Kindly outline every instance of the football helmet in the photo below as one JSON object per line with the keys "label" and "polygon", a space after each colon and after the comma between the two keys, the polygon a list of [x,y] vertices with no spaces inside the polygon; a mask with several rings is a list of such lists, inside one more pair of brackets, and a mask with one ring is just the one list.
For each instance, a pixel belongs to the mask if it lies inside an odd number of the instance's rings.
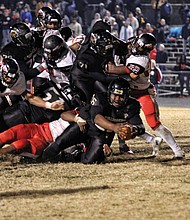
{"label": "football helmet", "polygon": [[32,44],[33,46],[35,40],[34,39],[33,35],[30,29],[27,24],[21,22],[19,23],[15,23],[11,28],[10,32],[10,36],[12,40],[17,46],[32,47]]}
{"label": "football helmet", "polygon": [[48,24],[54,24],[54,29],[58,29],[61,28],[61,22],[62,24],[61,20],[61,16],[59,12],[57,10],[53,9],[52,9],[50,13],[50,16],[48,16],[47,23]]}
{"label": "football helmet", "polygon": [[91,33],[91,40],[90,40],[92,48],[100,55],[104,57],[108,57],[112,55],[113,53],[113,36],[109,33],[111,32],[102,30],[104,31],[100,30],[102,31],[96,31],[98,32]]}
{"label": "football helmet", "polygon": [[[110,104],[116,107],[120,107],[125,105],[129,97],[130,87],[128,81],[123,78],[117,78],[113,80],[109,84],[107,92],[107,97]],[[120,98],[124,98],[122,100],[120,99],[117,103],[111,98],[111,94],[113,94],[122,97]]]}
{"label": "football helmet", "polygon": [[0,72],[2,81],[4,85],[9,86],[14,84],[17,80],[19,76],[19,73],[20,69],[18,64],[16,60],[11,58],[4,58],[3,61],[3,63],[0,68]]}
{"label": "football helmet", "polygon": [[[61,16],[60,14],[57,10],[53,9],[49,8],[51,7],[43,7],[38,11],[37,20],[40,28],[44,30],[49,29],[59,29],[61,26]],[[52,24],[54,24],[54,26],[55,27],[51,28],[47,26]]]}
{"label": "football helmet", "polygon": [[137,39],[136,37],[132,43],[132,47],[131,50],[132,54],[143,55],[147,55],[153,48],[154,50],[154,48],[156,44],[156,39],[154,35],[150,33],[145,33],[147,34],[142,34],[137,37]]}
{"label": "football helmet", "polygon": [[39,9],[37,16],[38,26],[43,29],[45,29],[47,24],[48,19],[49,21],[50,14],[52,10],[50,7],[41,7],[43,8]]}
{"label": "football helmet", "polygon": [[44,52],[44,56],[46,60],[46,61],[51,62],[59,62],[59,61],[63,56],[67,54],[68,50],[68,48],[66,44],[62,38],[60,36],[56,35],[51,35],[45,38],[43,45]]}

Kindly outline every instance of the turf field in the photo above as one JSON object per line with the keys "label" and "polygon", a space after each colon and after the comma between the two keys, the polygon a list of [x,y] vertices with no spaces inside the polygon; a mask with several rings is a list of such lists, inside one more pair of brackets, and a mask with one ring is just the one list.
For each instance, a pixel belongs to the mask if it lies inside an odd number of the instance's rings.
{"label": "turf field", "polygon": [[[150,144],[139,138],[128,142],[135,155],[120,155],[119,153],[116,138],[113,144],[113,155],[109,158],[105,164],[96,165],[70,164],[61,163],[57,164],[18,164],[18,156],[10,155],[0,158],[0,220],[7,220],[78,220],[147,220],[151,219],[166,220],[185,220],[190,219],[190,177],[189,173],[190,169],[190,117],[189,108],[161,107],[160,110],[162,123],[170,128],[178,142],[186,154],[186,159],[179,161],[172,161],[173,154],[170,148],[163,142],[158,158],[151,157],[152,150]],[[151,131],[145,123],[148,130]]]}

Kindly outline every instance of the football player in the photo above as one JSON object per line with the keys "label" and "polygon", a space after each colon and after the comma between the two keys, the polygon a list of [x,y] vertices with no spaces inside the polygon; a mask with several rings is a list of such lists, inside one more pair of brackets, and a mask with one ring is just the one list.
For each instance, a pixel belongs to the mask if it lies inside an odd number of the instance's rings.
{"label": "football player", "polygon": [[[156,40],[153,34],[148,33],[146,34],[142,34],[135,38],[131,43],[131,54],[126,60],[126,65],[115,66],[114,64],[110,63],[107,66],[107,73],[121,75],[125,74],[129,76],[130,78],[129,82],[131,91],[130,93],[132,97],[136,98],[140,102],[142,106],[142,110],[145,114],[146,120],[149,125],[170,147],[174,153],[174,159],[180,159],[184,158],[184,153],[180,147],[176,142],[170,130],[165,126],[161,122],[159,118],[159,112],[158,105],[155,99],[155,89],[153,85],[150,81],[150,75],[149,77],[150,67],[150,61],[149,57],[150,51],[154,48],[156,44]],[[153,142],[154,146],[153,151],[153,155],[156,155],[158,153],[159,141],[161,144],[161,139],[155,138],[150,134],[146,132],[142,137],[149,142]]]}
{"label": "football player", "polygon": [[[120,127],[125,123],[130,123],[132,127],[133,138],[140,135],[144,134],[145,131],[144,126],[140,117],[140,106],[139,102],[135,99],[129,97],[129,84],[125,79],[121,78],[115,78],[109,85],[107,92],[107,98],[104,105],[88,105],[80,109],[79,115],[73,115],[70,113],[69,117],[63,113],[62,118],[67,121],[72,122],[70,126],[52,143],[45,149],[42,155],[42,159],[45,161],[51,161],[63,150],[70,146],[78,143],[87,142],[87,147],[86,152],[83,153],[81,157],[81,162],[87,164],[95,163],[99,163],[103,162],[105,158],[104,147],[105,145],[110,147],[114,137],[115,133],[118,133]],[[85,129],[81,130],[76,122],[81,119],[86,121]]]}

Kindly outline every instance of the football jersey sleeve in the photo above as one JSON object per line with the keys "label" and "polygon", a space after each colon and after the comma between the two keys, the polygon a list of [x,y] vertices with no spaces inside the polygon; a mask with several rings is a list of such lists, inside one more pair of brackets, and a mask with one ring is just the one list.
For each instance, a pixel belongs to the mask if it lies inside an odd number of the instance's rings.
{"label": "football jersey sleeve", "polygon": [[149,59],[145,56],[136,56],[132,55],[127,59],[126,64],[126,66],[130,71],[136,75],[142,74],[144,72],[148,62],[149,62]]}

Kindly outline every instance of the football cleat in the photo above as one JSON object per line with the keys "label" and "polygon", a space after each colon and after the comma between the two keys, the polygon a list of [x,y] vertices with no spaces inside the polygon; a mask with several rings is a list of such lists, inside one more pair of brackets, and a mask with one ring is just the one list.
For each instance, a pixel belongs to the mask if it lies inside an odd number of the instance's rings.
{"label": "football cleat", "polygon": [[171,159],[176,160],[181,160],[185,158],[185,154],[184,151],[180,150],[176,152],[174,157]]}
{"label": "football cleat", "polygon": [[159,149],[162,143],[163,139],[160,137],[156,137],[153,139],[152,146],[153,149],[152,156],[157,156],[159,153]]}
{"label": "football cleat", "polygon": [[123,145],[119,147],[119,149],[120,153],[125,154],[123,153],[133,154],[135,153],[131,150],[130,149],[127,144],[123,144]]}

